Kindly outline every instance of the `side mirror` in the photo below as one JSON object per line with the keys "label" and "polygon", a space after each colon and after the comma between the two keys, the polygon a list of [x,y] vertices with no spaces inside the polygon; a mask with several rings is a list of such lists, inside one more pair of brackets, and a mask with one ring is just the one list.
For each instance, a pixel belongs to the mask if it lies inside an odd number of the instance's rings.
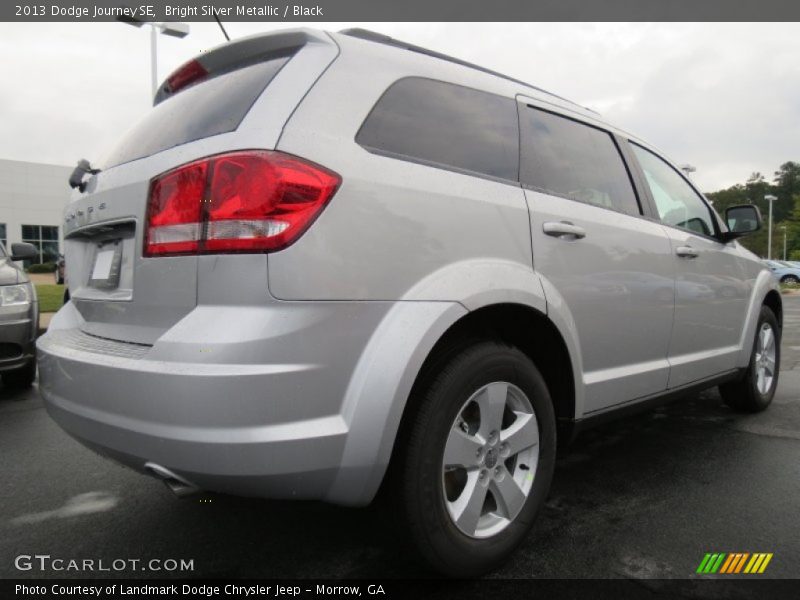
{"label": "side mirror", "polygon": [[17,261],[31,259],[38,257],[38,249],[33,245],[29,243],[14,243],[11,247],[11,261]]}
{"label": "side mirror", "polygon": [[725,241],[729,241],[749,234],[759,230],[762,224],[762,220],[760,212],[757,206],[753,205],[740,205],[727,208],[725,212],[725,220],[729,231],[722,234]]}

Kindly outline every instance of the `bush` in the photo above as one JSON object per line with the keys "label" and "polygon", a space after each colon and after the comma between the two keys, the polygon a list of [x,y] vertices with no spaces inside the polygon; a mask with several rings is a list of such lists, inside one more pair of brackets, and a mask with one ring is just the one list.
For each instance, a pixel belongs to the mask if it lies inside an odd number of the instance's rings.
{"label": "bush", "polygon": [[56,264],[51,262],[47,262],[40,264],[33,264],[26,268],[27,273],[53,273],[56,269]]}

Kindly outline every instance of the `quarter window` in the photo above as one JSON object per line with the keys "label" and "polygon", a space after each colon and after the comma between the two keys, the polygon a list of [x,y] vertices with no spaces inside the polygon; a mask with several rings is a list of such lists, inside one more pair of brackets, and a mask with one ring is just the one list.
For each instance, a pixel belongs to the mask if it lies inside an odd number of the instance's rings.
{"label": "quarter window", "polygon": [[1,243],[3,247],[7,245],[7,227],[5,223],[0,223],[0,245]]}
{"label": "quarter window", "polygon": [[522,108],[521,117],[522,139],[520,180],[533,189],[629,214],[640,214],[640,209],[629,174],[616,143],[610,133],[586,124],[542,110],[528,106]]}
{"label": "quarter window", "polygon": [[631,146],[643,170],[660,218],[663,223],[711,237],[715,231],[709,208],[702,199],[674,168],[653,153],[632,142]]}
{"label": "quarter window", "polygon": [[465,87],[428,79],[412,77],[399,80],[387,89],[362,125],[356,137],[356,142],[371,151],[426,164],[486,175],[495,178],[516,181],[518,176],[519,135],[515,100]]}

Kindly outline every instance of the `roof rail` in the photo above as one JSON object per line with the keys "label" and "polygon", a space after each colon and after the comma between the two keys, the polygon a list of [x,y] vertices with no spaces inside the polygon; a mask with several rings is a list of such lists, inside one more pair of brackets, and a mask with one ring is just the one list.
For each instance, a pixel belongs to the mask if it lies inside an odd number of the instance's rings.
{"label": "roof rail", "polygon": [[572,101],[541,88],[503,74],[457,58],[422,47],[401,41],[386,35],[362,28],[348,28],[338,32],[344,35],[395,47],[443,60],[485,73],[502,78],[549,95],[595,114],[600,114],[593,110],[582,106]]}

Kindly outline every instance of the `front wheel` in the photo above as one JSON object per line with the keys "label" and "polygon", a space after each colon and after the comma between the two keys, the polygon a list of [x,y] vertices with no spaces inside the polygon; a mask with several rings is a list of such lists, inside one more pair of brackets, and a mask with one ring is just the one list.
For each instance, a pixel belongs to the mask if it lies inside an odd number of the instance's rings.
{"label": "front wheel", "polygon": [[517,349],[497,342],[481,342],[466,349],[441,366],[414,399],[417,408],[407,431],[398,472],[399,486],[396,496],[413,542],[430,565],[443,574],[454,576],[476,576],[499,565],[525,537],[549,490],[555,461],[556,435],[554,409],[544,380],[530,359]]}
{"label": "front wheel", "polygon": [[762,306],[757,326],[750,363],[744,377],[737,381],[721,385],[719,389],[724,402],[733,409],[745,412],[759,412],[765,410],[771,402],[777,387],[780,365],[780,345],[781,331],[776,317],[770,308]]}

